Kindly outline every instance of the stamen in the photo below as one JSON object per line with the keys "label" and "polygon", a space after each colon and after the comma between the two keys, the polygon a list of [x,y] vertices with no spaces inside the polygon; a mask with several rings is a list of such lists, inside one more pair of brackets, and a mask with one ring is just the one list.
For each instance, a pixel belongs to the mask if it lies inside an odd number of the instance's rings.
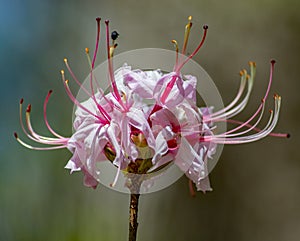
{"label": "stamen", "polygon": [[[101,105],[99,105],[95,97],[94,93],[91,95],[86,88],[82,85],[73,72],[71,68],[68,63],[68,61],[65,57],[64,60],[66,66],[72,77],[78,85],[90,98],[92,98],[98,109],[102,115],[106,120],[107,123],[109,123],[111,119],[109,115],[103,108]],[[61,73],[64,80],[65,79],[64,75],[64,71],[62,69]],[[73,102],[75,103],[72,99],[77,99],[72,95],[74,94],[70,94],[73,96],[72,98],[69,96]],[[91,79],[92,77],[92,69],[91,71]],[[68,80],[66,84],[68,85]],[[91,84],[91,88],[93,87]],[[77,103],[79,103],[77,100]]]}
{"label": "stamen", "polygon": [[176,59],[175,63],[174,70],[177,68],[178,62],[178,57],[179,49],[178,44],[176,40],[172,40],[171,42],[175,45],[176,55]]}
{"label": "stamen", "polygon": [[25,128],[23,121],[22,114],[22,112],[23,100],[24,102],[23,97],[20,101],[19,112],[19,121],[22,129],[26,136],[30,139],[34,141],[37,141],[37,139],[30,135]]}
{"label": "stamen", "polygon": [[[99,106],[95,98],[95,93],[93,83],[93,72],[97,55],[99,45],[100,37],[100,24],[101,18],[97,17],[99,18],[96,18],[97,24],[97,29],[96,44],[93,56],[93,59],[91,65],[90,77],[90,81],[91,95],[98,108],[102,114],[106,118],[107,113],[103,114],[101,110],[101,106],[99,109]],[[98,88],[99,90],[99,86],[96,80],[97,89]]]}
{"label": "stamen", "polygon": [[[230,118],[235,115],[239,113],[245,106],[248,101],[253,84],[253,81],[255,73],[255,64],[254,62],[250,62],[249,64],[251,68],[251,74],[250,78],[248,82],[248,91],[243,101],[238,106],[224,114],[216,117],[206,119],[205,121],[212,121],[224,118],[225,117]],[[262,102],[258,109],[257,110],[256,114],[258,114],[264,103],[264,102],[268,96],[272,82],[272,78],[273,74],[275,61],[273,60],[271,61],[271,65],[270,76],[268,86],[264,98],[263,96]],[[276,95],[275,95],[274,98],[279,99],[279,102],[281,97]],[[250,122],[244,122],[247,124]],[[250,119],[252,118],[253,120],[252,116]]]}
{"label": "stamen", "polygon": [[53,91],[51,90],[50,90],[47,95],[45,99],[43,108],[44,114],[43,112],[44,116],[44,120],[47,127],[50,132],[55,136],[59,138],[66,138],[58,134],[53,130],[49,124],[47,117],[47,105],[50,97]]}
{"label": "stamen", "polygon": [[[241,122],[241,124],[237,127],[231,130],[224,133],[225,134],[215,135],[218,137],[231,137],[235,136],[242,135],[252,130],[258,125],[262,118],[264,112],[265,102],[266,101],[262,100],[262,107],[258,109],[252,117],[251,117],[245,122]],[[235,132],[244,127],[247,127],[252,120],[257,116],[260,111],[260,115],[259,117],[255,123],[254,125],[250,125],[250,128],[244,131],[238,133],[230,134],[231,133]],[[224,121],[226,121],[225,119]]]}
{"label": "stamen", "polygon": [[116,99],[124,109],[126,109],[123,103],[118,90],[117,87],[116,82],[114,77],[114,73],[112,63],[111,57],[112,59],[111,52],[110,43],[109,24],[109,20],[107,20],[105,21],[106,27],[106,37],[107,51],[108,65],[109,71],[109,75],[113,90],[113,94]]}
{"label": "stamen", "polygon": [[92,69],[92,64],[91,59],[89,53],[89,48],[85,48],[85,51],[86,55],[89,65],[90,69]]}
{"label": "stamen", "polygon": [[250,62],[248,63],[250,67],[256,67],[256,63],[252,61],[248,61]]}
{"label": "stamen", "polygon": [[31,123],[30,115],[31,109],[31,105],[29,104],[26,111],[26,121],[27,127],[31,135],[31,136],[26,134],[28,133],[25,130],[25,134],[31,139],[37,142],[44,144],[54,145],[58,145],[64,143],[69,139],[67,138],[58,138],[60,139],[55,138],[42,136],[38,134],[34,131],[32,126]]}
{"label": "stamen", "polygon": [[[272,132],[268,135],[270,136],[284,138],[289,138],[290,136],[290,134],[288,133],[276,133]],[[244,122],[238,120],[230,119],[224,119],[222,120],[218,120],[219,123],[219,121],[222,122],[226,122],[234,124],[238,124],[240,125],[244,123]],[[244,126],[247,127],[251,129],[256,132],[260,132],[263,130],[257,127],[255,127],[253,128],[254,125],[247,124],[247,125]]]}
{"label": "stamen", "polygon": [[98,49],[100,37],[100,24],[101,18],[97,17],[99,18],[96,18],[97,24],[97,34],[96,41],[96,45],[93,57],[92,65],[92,69],[94,69],[94,67],[96,59]]}
{"label": "stamen", "polygon": [[95,96],[93,84],[93,71],[97,55],[99,43],[100,37],[100,24],[101,18],[97,17],[99,18],[96,18],[97,24],[97,29],[96,44],[93,57],[91,68],[90,75],[90,83],[91,93],[92,91],[91,95],[92,95],[94,99],[95,97]]}
{"label": "stamen", "polygon": [[236,131],[240,129],[251,122],[257,115],[261,112],[260,118],[258,119],[259,121],[262,117],[262,116],[264,109],[265,102],[263,99],[257,110],[248,120],[241,125],[236,128],[229,131],[224,134],[229,134]]}
{"label": "stamen", "polygon": [[[181,64],[174,69],[175,70],[174,72],[176,73],[172,78],[165,89],[161,98],[161,102],[163,103],[165,102],[173,87],[176,81],[176,80],[180,74],[180,71],[183,66],[197,53],[203,44],[205,40],[208,28],[207,25],[205,25],[203,26],[204,32],[201,42],[191,55],[186,58]],[[192,24],[193,23],[189,22],[186,26],[185,39],[185,40],[182,53],[184,53],[188,39],[189,34]],[[189,20],[190,22],[191,21],[192,17],[190,15]]]}
{"label": "stamen", "polygon": [[110,123],[106,121],[108,120],[103,120],[101,117],[96,115],[83,106],[81,104],[74,96],[71,91],[68,84],[69,81],[65,79],[64,72],[65,71],[61,70],[62,80],[67,94],[73,103],[85,111],[93,116],[101,122],[99,123],[105,124]]}
{"label": "stamen", "polygon": [[204,43],[206,38],[208,26],[206,25],[203,26],[204,31],[201,42],[200,43],[197,47],[193,52],[194,53],[190,54],[176,70],[176,72],[180,72],[180,71],[185,64],[192,58],[196,55]]}
{"label": "stamen", "polygon": [[272,83],[274,68],[274,66],[276,62],[275,60],[271,60],[270,73],[269,81],[266,93],[265,94],[264,98],[265,100],[268,96]]}
{"label": "stamen", "polygon": [[52,150],[66,148],[66,143],[61,145],[49,147],[35,147],[28,144],[21,140],[18,136],[16,132],[15,131],[14,136],[19,143],[25,147],[32,150]]}
{"label": "stamen", "polygon": [[188,18],[188,22],[185,27],[184,41],[182,49],[182,55],[185,55],[186,51],[186,49],[189,37],[190,32],[192,25],[192,21],[191,23],[192,17],[193,16],[189,16]]}
{"label": "stamen", "polygon": [[240,73],[241,78],[240,82],[240,86],[236,97],[235,98],[229,105],[222,109],[210,115],[210,118],[214,117],[226,112],[228,110],[232,108],[238,101],[241,97],[245,89],[246,83],[246,76],[247,74],[246,70],[241,70]]}
{"label": "stamen", "polygon": [[40,140],[40,136],[34,132],[32,127],[30,119],[31,105],[29,104],[26,109],[26,121],[27,127],[30,133],[35,139],[39,141]]}
{"label": "stamen", "polygon": [[31,105],[30,103],[27,107],[26,112],[30,113],[31,111]]}
{"label": "stamen", "polygon": [[[89,53],[89,48],[85,48],[85,51],[88,62],[89,68],[90,66],[90,71],[91,77],[93,77],[93,79],[96,84],[97,91],[98,89],[99,91],[100,87],[96,78],[97,77],[92,75],[93,68],[92,70],[92,63]],[[88,92],[87,94],[91,97],[92,97]],[[82,85],[81,88],[83,87]]]}
{"label": "stamen", "polygon": [[274,111],[270,109],[270,116],[269,120],[264,129],[257,133],[249,136],[245,136],[232,138],[216,138],[213,136],[208,136],[204,138],[204,141],[211,141],[215,143],[228,144],[236,144],[247,143],[255,141],[260,139],[270,134],[275,127],[279,118],[279,115],[281,100],[280,96],[276,95],[274,99],[275,99],[275,107]]}
{"label": "stamen", "polygon": [[70,81],[66,80],[65,79],[64,84],[65,88],[67,93],[69,97],[73,102],[76,105],[85,111],[93,116],[101,122],[99,123],[105,124],[110,123],[105,120],[103,120],[100,116],[96,115],[88,110],[88,109],[81,105],[81,103],[75,98],[70,89],[68,83]]}
{"label": "stamen", "polygon": [[[231,118],[231,117],[236,115],[242,111],[245,107],[246,106],[249,99],[250,95],[252,91],[253,84],[255,75],[255,68],[251,67],[251,72],[250,79],[248,79],[247,92],[244,98],[238,105],[231,109],[226,108],[223,109],[219,111],[218,116],[213,115],[213,117],[204,118],[206,119],[203,121],[214,121],[220,119],[227,118]],[[247,70],[243,70],[246,79],[247,74]],[[226,109],[227,112],[224,111],[224,109]],[[227,109],[229,110],[228,112]]]}

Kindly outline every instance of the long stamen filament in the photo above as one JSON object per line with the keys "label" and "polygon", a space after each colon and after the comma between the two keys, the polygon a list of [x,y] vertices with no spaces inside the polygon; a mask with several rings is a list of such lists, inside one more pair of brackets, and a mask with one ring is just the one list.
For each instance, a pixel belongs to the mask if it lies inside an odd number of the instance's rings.
{"label": "long stamen filament", "polygon": [[47,95],[44,102],[43,108],[44,116],[44,120],[47,127],[50,132],[55,136],[59,138],[66,138],[56,133],[51,127],[48,121],[47,114],[47,105],[49,101],[49,99],[53,91],[51,90],[50,90]]}
{"label": "long stamen filament", "polygon": [[35,147],[28,144],[23,141],[18,137],[17,133],[14,133],[14,135],[16,139],[20,144],[29,149],[36,150],[52,150],[66,148],[66,144],[58,145],[60,146],[44,147]]}
{"label": "long stamen filament", "polygon": [[[177,78],[178,78],[180,71],[185,64],[199,51],[203,44],[205,40],[207,33],[208,26],[206,25],[203,26],[204,31],[202,39],[200,43],[197,48],[193,51],[193,53],[186,58],[182,63],[175,68],[175,73],[176,73],[172,78],[168,84],[161,98],[161,102],[163,103],[165,102],[173,87]],[[190,29],[191,25],[187,28]],[[189,33],[190,30],[187,31],[189,32],[186,33]],[[188,34],[185,36],[187,36],[188,39]],[[190,24],[186,25],[189,26],[189,25]],[[186,42],[187,44],[187,39]]]}
{"label": "long stamen filament", "polygon": [[88,62],[90,69],[92,69],[92,63],[89,53],[89,48],[85,48],[85,51]]}
{"label": "long stamen filament", "polygon": [[23,102],[24,101],[23,98],[20,100],[19,109],[19,121],[22,129],[26,136],[32,140],[36,141],[37,139],[31,136],[27,131],[24,125],[22,116]]}
{"label": "long stamen filament", "polygon": [[101,18],[97,17],[99,18],[96,18],[97,24],[97,31],[96,44],[94,53],[93,58],[92,65],[92,69],[94,69],[94,67],[97,55],[99,45],[100,35],[100,24]]}
{"label": "long stamen filament", "polygon": [[182,62],[176,70],[177,73],[180,72],[180,71],[185,64],[198,53],[198,52],[203,45],[205,41],[207,33],[208,26],[206,25],[203,26],[204,31],[201,42],[200,43],[194,51]]}
{"label": "long stamen filament", "polygon": [[182,49],[182,55],[185,55],[186,51],[187,44],[189,39],[190,29],[191,31],[192,24],[191,19],[192,21],[192,16],[189,16],[188,18],[188,22],[185,27],[184,41]]}
{"label": "long stamen filament", "polygon": [[[96,99],[94,94],[91,95],[88,91],[80,82],[75,75],[70,66],[67,59],[65,58],[64,57],[64,61],[67,68],[72,77],[82,90],[91,98],[92,98],[98,109],[103,116],[106,120],[108,122],[110,122],[111,119],[107,112],[105,111],[101,105],[99,105]],[[92,70],[91,72],[91,79],[92,77]],[[73,96],[72,94],[73,98],[73,99],[77,99]],[[63,75],[65,74],[61,72]],[[78,104],[78,101],[77,102]]]}
{"label": "long stamen filament", "polygon": [[179,49],[178,44],[176,40],[172,40],[171,42],[173,43],[175,47],[176,55],[175,63],[174,70],[177,68],[178,64],[178,57]]}
{"label": "long stamen filament", "polygon": [[[270,117],[268,122],[264,129],[257,133],[252,135],[239,137],[229,138],[220,138],[212,136],[206,136],[203,141],[211,141],[215,143],[228,144],[236,144],[252,142],[260,139],[270,134],[275,127],[277,123],[279,116],[280,107],[281,101],[281,97],[275,94],[274,98],[275,102],[275,106],[274,111],[270,109]],[[290,135],[286,135],[287,138]]]}
{"label": "long stamen filament", "polygon": [[246,70],[241,70],[240,73],[241,78],[240,85],[237,96],[235,98],[229,105],[222,109],[218,111],[211,114],[210,117],[218,116],[219,115],[225,112],[231,108],[237,103],[245,89],[246,85],[247,77],[246,79],[247,75]]}
{"label": "long stamen filament", "polygon": [[265,101],[268,96],[272,83],[273,78],[274,66],[276,62],[275,60],[271,60],[270,72],[269,81],[266,93],[265,94],[264,99]]}
{"label": "long stamen filament", "polygon": [[[249,132],[255,128],[260,122],[262,118],[264,111],[265,103],[262,99],[263,104],[261,109],[260,107],[257,112],[250,118],[245,122],[240,124],[239,126],[231,130],[219,135],[214,135],[217,137],[229,137],[242,135],[248,132]],[[238,133],[234,133],[235,132],[244,127],[248,127],[246,126],[249,125],[249,124],[258,113],[260,110],[260,115],[256,122],[249,128],[244,131]],[[232,133],[233,133],[235,134],[229,134]]]}
{"label": "long stamen filament", "polygon": [[[93,72],[96,59],[98,50],[99,43],[100,37],[100,22],[101,18],[96,18],[97,24],[97,31],[96,44],[95,48],[92,62],[91,66],[90,77],[90,82],[91,94],[94,99],[95,99],[95,96],[94,88],[93,83]],[[96,99],[95,102],[97,105],[96,101]],[[98,108],[99,110],[99,107]]]}
{"label": "long stamen filament", "polygon": [[28,105],[26,112],[26,121],[27,127],[30,133],[34,139],[30,138],[31,139],[37,142],[39,142],[45,144],[51,144],[55,145],[60,144],[63,140],[63,142],[67,140],[68,138],[59,138],[45,137],[40,135],[35,132],[31,124],[30,114],[31,110],[31,105]]}
{"label": "long stamen filament", "polygon": [[[240,125],[244,123],[244,122],[237,120],[230,119],[226,119],[220,120],[222,119],[216,121],[219,122],[226,122],[234,124],[236,124]],[[290,136],[290,134],[288,133],[276,133],[272,132],[268,135],[271,136],[276,137],[289,138]],[[254,131],[257,132],[261,132],[262,130],[261,128],[255,127],[253,129],[253,125],[248,124],[244,126],[250,128]]]}
{"label": "long stamen filament", "polygon": [[116,82],[114,76],[113,66],[112,59],[110,41],[109,22],[108,20],[105,21],[106,27],[106,39],[107,49],[108,67],[110,81],[113,89],[113,94],[115,98],[124,110],[126,110],[127,109],[123,102],[117,87]]}
{"label": "long stamen filament", "polygon": [[61,71],[62,79],[63,83],[67,94],[73,103],[88,113],[93,116],[101,122],[99,123],[107,124],[107,120],[103,120],[101,117],[96,115],[83,106],[74,96],[71,91],[68,84],[68,80],[66,80],[64,75],[64,71],[63,70]]}
{"label": "long stamen filament", "polygon": [[[209,117],[205,118],[205,121],[214,121],[218,119],[229,118],[236,115],[242,111],[246,106],[250,97],[250,95],[252,91],[254,79],[254,74],[253,76],[252,71],[250,77],[245,71],[246,77],[247,82],[248,80],[247,90],[246,94],[242,101],[236,106],[228,111],[220,110],[220,114],[212,117],[208,116]],[[254,71],[253,73],[255,73]]]}

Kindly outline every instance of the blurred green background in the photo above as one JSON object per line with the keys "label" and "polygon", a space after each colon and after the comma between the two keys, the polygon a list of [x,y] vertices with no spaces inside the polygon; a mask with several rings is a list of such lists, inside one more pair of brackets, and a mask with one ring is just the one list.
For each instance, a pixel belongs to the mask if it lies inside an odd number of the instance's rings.
{"label": "blurred green background", "polygon": [[[138,240],[147,241],[153,240],[248,241],[258,240],[269,241],[295,241],[300,239],[300,184],[299,125],[300,83],[299,79],[300,37],[300,1],[293,0],[218,1],[214,0],[112,1],[4,0],[0,0],[0,35],[1,111],[0,126],[1,130],[0,189],[0,241],[106,241],[127,239],[129,196],[108,189],[100,185],[95,191],[82,186],[82,175],[77,173],[70,176],[64,166],[71,154],[67,151],[37,152],[28,150],[19,145],[13,138],[13,131],[21,132],[18,120],[18,102],[21,97],[33,105],[32,117],[35,128],[42,133],[47,133],[42,120],[42,109],[43,101],[49,89],[53,89],[54,93],[49,106],[49,118],[55,129],[66,136],[71,134],[72,103],[67,98],[60,80],[59,70],[63,67],[63,58],[67,56],[79,78],[83,80],[89,72],[84,53],[85,46],[93,49],[95,37],[95,17],[100,16],[104,19],[110,19],[112,28],[120,32],[118,52],[147,47],[172,49],[170,39],[176,39],[182,43],[183,31],[188,16],[193,14],[194,20],[189,49],[193,51],[200,39],[203,23],[209,24],[207,43],[195,59],[204,67],[216,83],[226,104],[234,97],[239,83],[238,71],[246,66],[249,60],[256,61],[258,69],[256,82],[249,106],[239,118],[244,119],[252,113],[259,103],[267,84],[270,58],[275,58],[277,62],[272,90],[282,95],[282,109],[277,131],[292,133],[291,139],[267,138],[256,143],[237,146],[226,146],[219,162],[210,176],[214,191],[206,194],[198,193],[196,198],[190,198],[186,178],[182,178],[172,186],[162,191],[140,197],[140,204]],[[105,59],[103,54],[98,58],[98,64]]]}

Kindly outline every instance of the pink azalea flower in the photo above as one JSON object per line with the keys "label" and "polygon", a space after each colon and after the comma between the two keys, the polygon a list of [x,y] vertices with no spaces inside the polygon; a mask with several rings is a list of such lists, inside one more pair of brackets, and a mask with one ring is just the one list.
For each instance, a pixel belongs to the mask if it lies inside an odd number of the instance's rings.
{"label": "pink azalea flower", "polygon": [[[28,138],[47,147],[36,147],[24,142],[15,132],[16,139],[25,147],[36,150],[48,150],[66,148],[73,154],[66,166],[71,172],[82,171],[84,175],[84,185],[95,188],[98,184],[97,176],[101,175],[97,167],[97,163],[111,161],[118,170],[115,180],[112,180],[112,186],[115,185],[121,172],[146,174],[157,170],[172,162],[176,164],[196,186],[198,190],[206,191],[211,190],[208,178],[208,165],[209,159],[213,158],[217,144],[235,144],[253,142],[267,136],[288,137],[288,134],[273,133],[279,117],[281,98],[278,94],[274,95],[274,110],[270,110],[269,122],[261,130],[258,126],[263,115],[272,82],[275,61],[271,61],[271,68],[268,86],[264,96],[255,113],[244,122],[239,121],[232,118],[244,109],[249,99],[254,82],[256,66],[254,62],[250,62],[250,74],[245,70],[240,71],[241,81],[239,91],[233,101],[223,109],[214,112],[212,107],[198,107],[196,101],[196,91],[197,77],[189,75],[183,75],[180,70],[197,53],[204,43],[208,29],[205,24],[202,39],[196,49],[188,56],[184,58],[180,56],[177,42],[173,39],[176,49],[176,61],[173,71],[169,73],[164,73],[158,70],[146,71],[132,68],[126,64],[114,72],[112,61],[117,33],[113,32],[110,41],[109,22],[105,21],[106,31],[107,55],[111,92],[107,94],[98,86],[94,86],[93,72],[98,50],[100,35],[100,19],[97,20],[98,31],[95,51],[91,63],[90,82],[91,92],[84,88],[76,77],[65,58],[65,63],[71,77],[83,90],[90,97],[84,102],[80,103],[73,94],[65,77],[65,72],[61,71],[62,79],[66,92],[77,108],[75,113],[74,132],[71,137],[64,137],[55,132],[48,123],[46,109],[52,91],[49,91],[44,103],[44,119],[49,132],[54,136],[48,137],[37,134],[32,127],[30,119],[31,105],[28,105],[26,112],[26,126],[23,122],[22,114],[23,98],[20,102],[20,121],[21,127]],[[215,134],[214,129],[220,122],[233,123],[237,127],[220,134]],[[181,53],[185,56],[190,30],[192,25],[190,17],[186,28],[184,42]],[[155,103],[149,106],[145,104],[144,100],[151,100]],[[145,165],[140,163],[147,160],[151,160]]]}

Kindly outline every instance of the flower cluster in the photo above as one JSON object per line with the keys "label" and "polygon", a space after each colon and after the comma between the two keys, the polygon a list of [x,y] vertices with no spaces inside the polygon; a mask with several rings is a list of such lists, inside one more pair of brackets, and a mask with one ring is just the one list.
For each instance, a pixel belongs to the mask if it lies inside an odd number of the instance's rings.
{"label": "flower cluster", "polygon": [[[264,113],[265,103],[270,91],[275,61],[271,61],[271,69],[268,87],[257,110],[245,123],[231,118],[243,110],[247,103],[252,90],[256,67],[255,62],[250,62],[250,71],[242,70],[240,73],[241,79],[238,93],[232,102],[223,109],[213,112],[211,107],[197,107],[196,94],[197,77],[189,75],[183,75],[180,70],[199,50],[202,46],[206,37],[208,26],[203,26],[203,36],[197,48],[189,55],[185,57],[189,35],[192,25],[191,16],[185,30],[184,41],[180,56],[177,41],[173,40],[176,50],[176,57],[173,72],[165,73],[159,70],[151,70],[145,71],[132,68],[126,64],[114,72],[112,61],[118,35],[114,30],[110,35],[109,26],[109,21],[105,21],[108,67],[111,92],[105,93],[94,81],[93,72],[97,55],[100,36],[100,18],[97,18],[97,31],[96,46],[92,61],[89,57],[89,50],[86,51],[91,66],[89,91],[78,81],[66,58],[64,61],[67,69],[73,79],[89,97],[85,102],[79,102],[74,96],[65,77],[65,71],[61,71],[62,79],[66,92],[77,107],[73,125],[75,131],[71,137],[64,137],[56,133],[48,123],[46,111],[48,101],[53,91],[49,91],[44,103],[44,118],[46,126],[54,137],[47,137],[37,134],[32,127],[30,119],[31,105],[28,105],[26,112],[26,126],[22,120],[22,114],[23,98],[20,102],[20,123],[25,134],[32,140],[51,147],[35,147],[23,142],[15,132],[16,139],[27,148],[38,150],[68,148],[73,154],[66,167],[72,171],[82,171],[84,175],[84,185],[95,188],[98,184],[97,176],[99,171],[96,167],[99,162],[111,161],[118,170],[115,180],[111,180],[114,187],[120,173],[148,174],[173,163],[186,173],[187,177],[194,182],[198,190],[206,191],[211,189],[209,183],[207,165],[208,160],[213,157],[217,144],[235,144],[252,142],[269,135],[288,138],[287,134],[272,133],[278,120],[281,98],[274,94],[275,106],[270,112],[269,120],[265,127],[261,129],[257,127]],[[215,134],[214,129],[220,122],[233,123],[236,127],[223,133]],[[150,102],[154,104],[145,104]]]}

